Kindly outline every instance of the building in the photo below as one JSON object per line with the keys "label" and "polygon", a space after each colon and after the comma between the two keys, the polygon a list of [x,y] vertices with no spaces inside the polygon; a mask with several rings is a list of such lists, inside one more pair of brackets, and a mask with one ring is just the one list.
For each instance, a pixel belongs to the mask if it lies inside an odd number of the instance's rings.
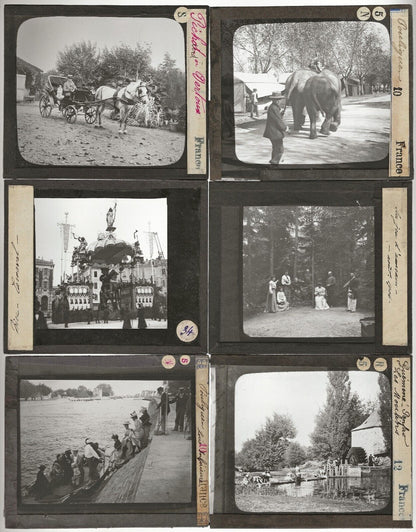
{"label": "building", "polygon": [[53,286],[53,280],[54,262],[51,260],[46,260],[42,258],[37,258],[35,262],[35,296],[40,303],[40,307],[43,313],[48,316],[51,314],[52,306],[52,301],[54,293]]}
{"label": "building", "polygon": [[16,101],[19,102],[34,98],[36,90],[41,85],[41,75],[43,71],[39,68],[18,57],[16,59]]}
{"label": "building", "polygon": [[284,90],[285,85],[273,75],[270,73],[263,73],[255,74],[251,73],[235,72],[234,75],[234,112],[239,113],[243,113],[248,111],[247,106],[247,101],[254,89],[257,89],[257,93],[259,101],[259,108],[263,105],[267,104],[271,101],[269,97],[273,92]]}
{"label": "building", "polygon": [[360,447],[364,449],[368,458],[370,454],[374,456],[384,454],[387,450],[385,445],[382,427],[383,427],[380,417],[378,409],[375,409],[372,413],[363,423],[351,431],[351,447]]}

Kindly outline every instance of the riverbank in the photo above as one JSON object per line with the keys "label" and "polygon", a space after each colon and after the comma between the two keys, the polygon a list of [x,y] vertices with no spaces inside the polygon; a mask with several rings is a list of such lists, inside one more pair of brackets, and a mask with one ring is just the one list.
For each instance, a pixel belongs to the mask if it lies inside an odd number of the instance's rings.
{"label": "riverbank", "polygon": [[260,491],[257,493],[236,493],[235,500],[237,506],[241,511],[261,513],[263,512],[280,513],[341,513],[370,512],[381,509],[385,506],[385,502],[380,500],[372,501],[368,501],[336,498],[332,499],[323,498],[319,496],[297,497],[289,497],[283,494],[275,494],[271,495],[265,494]]}

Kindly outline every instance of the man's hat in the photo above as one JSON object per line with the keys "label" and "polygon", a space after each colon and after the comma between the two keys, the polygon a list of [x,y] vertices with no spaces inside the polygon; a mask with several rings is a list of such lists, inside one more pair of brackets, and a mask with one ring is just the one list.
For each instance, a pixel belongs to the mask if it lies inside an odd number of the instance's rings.
{"label": "man's hat", "polygon": [[73,75],[72,74],[68,74],[67,77],[69,78],[73,78]]}
{"label": "man's hat", "polygon": [[39,469],[43,471],[44,469],[45,471],[46,467],[45,465],[41,465],[40,464]]}
{"label": "man's hat", "polygon": [[283,99],[286,97],[284,96],[279,92],[272,92],[272,93],[269,98],[272,99]]}
{"label": "man's hat", "polygon": [[133,419],[133,417],[137,417],[137,415],[136,411],[134,411],[130,413],[130,415]]}
{"label": "man's hat", "polygon": [[130,421],[125,421],[123,424],[124,426],[127,425],[129,426],[130,425]]}

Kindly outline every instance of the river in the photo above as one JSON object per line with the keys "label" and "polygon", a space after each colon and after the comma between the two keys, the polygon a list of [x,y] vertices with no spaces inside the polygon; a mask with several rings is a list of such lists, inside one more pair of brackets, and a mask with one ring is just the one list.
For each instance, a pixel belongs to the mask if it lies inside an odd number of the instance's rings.
{"label": "river", "polygon": [[31,483],[35,480],[39,465],[43,464],[47,466],[45,473],[49,474],[52,463],[57,454],[69,449],[83,449],[85,438],[89,437],[103,448],[113,448],[112,434],[118,434],[121,438],[124,432],[123,422],[130,420],[130,413],[136,410],[140,417],[139,411],[142,406],[149,407],[149,401],[136,398],[106,399],[89,401],[72,401],[66,398],[52,400],[36,401],[20,401],[21,482],[22,487]]}

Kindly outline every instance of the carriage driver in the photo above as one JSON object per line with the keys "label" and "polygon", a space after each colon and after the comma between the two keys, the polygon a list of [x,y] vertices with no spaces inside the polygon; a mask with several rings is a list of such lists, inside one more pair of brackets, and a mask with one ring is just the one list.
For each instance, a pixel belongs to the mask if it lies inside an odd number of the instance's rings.
{"label": "carriage driver", "polygon": [[72,94],[76,89],[76,86],[73,80],[73,77],[70,73],[67,77],[66,81],[64,82],[63,89],[64,97],[70,98]]}

